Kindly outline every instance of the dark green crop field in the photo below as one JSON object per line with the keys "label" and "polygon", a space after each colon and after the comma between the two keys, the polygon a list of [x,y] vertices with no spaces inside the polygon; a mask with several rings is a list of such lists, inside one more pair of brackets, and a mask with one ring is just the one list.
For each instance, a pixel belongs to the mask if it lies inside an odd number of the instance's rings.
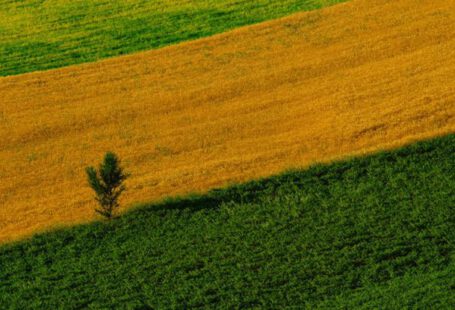
{"label": "dark green crop field", "polygon": [[394,151],[332,164],[314,166],[307,170],[290,172],[274,177],[211,192],[205,195],[168,200],[159,204],[142,206],[109,223],[99,222],[36,236],[32,239],[0,247],[0,305],[4,308],[18,309],[37,308],[45,309],[120,308],[128,309],[201,308],[336,308],[395,309],[400,308],[455,309],[455,134],[440,138],[419,143]]}
{"label": "dark green crop field", "polygon": [[0,0],[0,76],[11,75],[94,61],[104,58],[161,47],[179,42],[203,37],[226,31],[238,27],[284,16],[299,11],[317,9],[347,0],[216,0],[199,0],[195,1],[179,0],[157,0],[151,1],[141,0],[119,1],[99,0],[85,1],[63,0],[24,0],[18,1]]}

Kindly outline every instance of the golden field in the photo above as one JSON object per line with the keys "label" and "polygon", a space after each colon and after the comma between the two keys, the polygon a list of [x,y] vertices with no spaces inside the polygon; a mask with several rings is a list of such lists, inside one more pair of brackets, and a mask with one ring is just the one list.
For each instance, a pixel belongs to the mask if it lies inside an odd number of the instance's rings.
{"label": "golden field", "polygon": [[155,200],[171,195],[205,191],[213,187],[274,174],[283,170],[398,146],[417,140],[455,131],[455,1],[378,0],[356,1],[239,29],[225,34],[161,49],[63,69],[0,78],[0,241],[4,242],[27,236],[34,232],[95,219],[92,194],[86,183],[84,167],[99,162],[106,151],[115,151],[123,160],[124,166],[132,175],[122,204],[129,206],[136,202]]}

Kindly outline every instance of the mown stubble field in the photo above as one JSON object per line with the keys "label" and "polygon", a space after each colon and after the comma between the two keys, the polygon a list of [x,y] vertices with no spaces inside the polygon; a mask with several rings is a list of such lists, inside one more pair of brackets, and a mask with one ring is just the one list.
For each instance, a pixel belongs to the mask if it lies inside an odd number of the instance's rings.
{"label": "mown stubble field", "polygon": [[154,200],[170,195],[204,191],[213,187],[274,174],[282,170],[403,145],[409,142],[455,131],[455,3],[450,1],[425,1],[403,0],[390,2],[376,0],[351,2],[314,12],[303,13],[189,43],[90,64],[0,79],[0,241],[13,240],[53,226],[83,222],[94,219],[92,194],[86,184],[84,168],[99,161],[108,149],[117,152],[132,175],[123,204],[129,206],[135,202]]}

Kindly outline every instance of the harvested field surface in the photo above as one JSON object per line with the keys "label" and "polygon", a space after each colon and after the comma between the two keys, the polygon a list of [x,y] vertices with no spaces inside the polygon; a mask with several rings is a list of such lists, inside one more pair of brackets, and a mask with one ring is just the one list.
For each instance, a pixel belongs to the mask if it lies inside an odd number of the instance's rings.
{"label": "harvested field surface", "polygon": [[196,196],[145,206],[108,223],[92,223],[37,236],[32,239],[0,247],[0,304],[13,309],[180,309],[184,308],[213,309],[249,308],[262,309],[455,309],[455,263],[455,214],[452,209],[455,204],[455,134],[414,144],[403,149],[288,173]]}
{"label": "harvested field surface", "polygon": [[107,150],[116,151],[131,174],[123,204],[160,199],[164,196],[205,191],[213,187],[273,174],[287,169],[402,145],[412,141],[455,131],[455,1],[417,1],[413,0],[383,1],[374,0],[352,2],[244,28],[210,38],[96,63],[0,79],[1,104],[0,109],[0,241],[6,241],[22,237],[43,229],[86,221],[94,218],[92,193],[86,184],[84,168],[99,161]]}
{"label": "harvested field surface", "polygon": [[238,27],[284,16],[299,11],[316,9],[344,1],[340,0],[201,0],[194,1],[182,0],[135,0],[121,1],[99,0],[84,1],[64,0],[0,0],[0,76],[4,76],[94,61],[100,59],[164,46],[211,35]]}

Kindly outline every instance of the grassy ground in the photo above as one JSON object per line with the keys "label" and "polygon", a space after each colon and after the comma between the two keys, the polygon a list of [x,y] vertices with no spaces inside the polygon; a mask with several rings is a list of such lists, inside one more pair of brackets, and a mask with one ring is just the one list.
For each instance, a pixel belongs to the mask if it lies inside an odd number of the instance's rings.
{"label": "grassy ground", "polygon": [[315,9],[334,4],[344,0],[243,0],[239,1],[225,0],[212,1],[208,0],[189,1],[183,0],[160,0],[150,1],[140,0],[118,1],[96,0],[88,1],[54,0],[49,1],[33,0],[12,1],[4,0],[0,2],[0,76],[10,75],[71,65],[129,53],[137,51],[161,47],[183,41],[207,36],[237,27],[283,16],[298,11]]}
{"label": "grassy ground", "polygon": [[236,30],[217,36],[133,55],[90,64],[31,74],[0,78],[0,242],[18,238],[54,225],[73,224],[94,219],[92,194],[86,184],[85,167],[99,161],[107,150],[118,153],[131,175],[123,205],[193,192],[205,192],[212,188],[278,173],[290,168],[305,167],[315,162],[328,161],[345,156],[395,147],[420,139],[455,131],[455,93],[452,88],[455,74],[455,1],[431,1],[399,0],[395,1],[372,0],[350,2],[321,10],[296,14],[292,16]]}
{"label": "grassy ground", "polygon": [[102,308],[150,306],[154,308],[193,307],[251,308],[320,307],[331,309],[341,307],[451,309],[455,306],[455,247],[455,214],[452,209],[455,204],[455,135],[450,135],[394,151],[324,166],[315,166],[305,171],[290,172],[279,176],[211,192],[207,195],[171,200],[158,205],[143,206],[108,224],[97,223],[37,236],[32,239],[0,248],[0,304],[20,309],[31,308],[55,309],[63,305],[67,308]]}

